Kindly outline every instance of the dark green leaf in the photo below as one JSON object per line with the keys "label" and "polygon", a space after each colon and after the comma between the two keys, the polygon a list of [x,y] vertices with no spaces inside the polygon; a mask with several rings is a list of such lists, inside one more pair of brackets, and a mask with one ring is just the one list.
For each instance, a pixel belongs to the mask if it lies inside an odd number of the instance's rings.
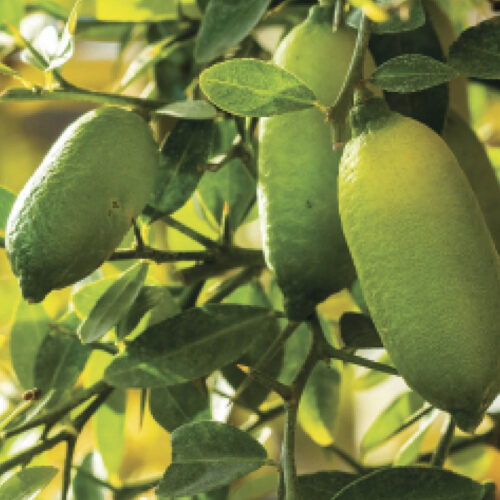
{"label": "dark green leaf", "polygon": [[54,478],[57,473],[57,469],[49,466],[42,466],[38,467],[30,467],[22,470],[0,485],[0,498],[7,500],[25,500],[33,498]]}
{"label": "dark green leaf", "polygon": [[496,484],[493,482],[488,481],[488,482],[483,483],[484,493],[482,500],[495,500],[496,498]]}
{"label": "dark green leaf", "polygon": [[31,389],[35,386],[34,373],[36,361],[40,346],[50,329],[50,320],[42,304],[28,305],[23,299],[19,304],[10,334],[10,352],[12,365],[22,387],[26,389]]}
{"label": "dark green leaf", "polygon": [[359,475],[338,471],[323,471],[316,473],[298,476],[299,483],[302,496],[304,499],[325,500],[330,500],[334,494],[338,493],[343,488],[360,477]]}
{"label": "dark green leaf", "polygon": [[[395,33],[415,30],[424,24],[426,19],[425,12],[421,0],[413,0],[410,4],[410,10],[408,18],[403,18],[401,17],[398,9],[394,9],[394,12],[390,14],[390,18],[384,22],[375,22],[371,23],[373,33],[380,34],[391,33]],[[356,29],[359,29],[362,12],[358,9],[351,9],[346,20],[347,24]]]}
{"label": "dark green leaf", "polygon": [[161,388],[152,389],[150,395],[149,402],[151,414],[156,421],[160,425],[169,432],[173,432],[177,428],[192,421],[210,418],[210,413],[208,407],[208,398],[206,392],[192,382]]}
{"label": "dark green leaf", "polygon": [[316,99],[312,91],[291,74],[273,64],[254,59],[236,59],[211,66],[200,74],[200,86],[209,99],[222,109],[236,115],[263,117],[308,108],[315,104]]}
{"label": "dark green leaf", "polygon": [[160,173],[157,178],[155,193],[150,204],[152,208],[152,217],[156,218],[162,215],[171,213],[182,207],[194,191],[203,172],[202,165],[206,163],[214,131],[212,121],[190,121],[184,120],[177,123],[177,124],[162,146],[161,153]]}
{"label": "dark green leaf", "polygon": [[371,77],[372,82],[379,87],[385,90],[396,92],[414,92],[423,90],[449,81],[458,75],[454,69],[446,64],[427,56],[419,54],[405,54],[391,59],[378,67]]}
{"label": "dark green leaf", "polygon": [[36,359],[34,369],[35,381],[35,385],[45,392],[51,389],[70,389],[76,382],[83,370],[91,353],[91,349],[87,346],[83,345],[74,335],[53,329],[50,333],[46,335],[40,346]]}
{"label": "dark green leaf", "polygon": [[6,226],[7,219],[13,204],[16,198],[15,194],[8,190],[0,186],[0,230],[4,230]]}
{"label": "dark green leaf", "polygon": [[459,72],[467,76],[472,77],[488,79],[496,79],[500,78],[500,18],[497,17],[487,20],[462,32],[458,39],[450,46],[449,60],[449,64]]}
{"label": "dark green leaf", "polygon": [[93,451],[88,453],[84,458],[76,474],[72,484],[72,488],[74,500],[105,500],[107,489],[97,483],[90,478],[89,475],[101,479],[105,479],[102,475],[104,468],[101,457],[97,452]]}
{"label": "dark green leaf", "polygon": [[346,346],[349,347],[358,349],[365,348],[378,348],[383,347],[380,338],[373,322],[370,318],[362,314],[347,312],[342,315],[340,319],[340,330],[342,339]]}
{"label": "dark green leaf", "polygon": [[164,387],[168,385],[175,385],[204,376],[240,358],[252,345],[255,340],[257,330],[265,331],[274,328],[274,314],[267,309],[249,306],[223,305],[211,305],[199,308],[193,308],[149,328],[128,345],[126,352],[114,359],[105,372],[105,377],[111,384],[123,387]]}
{"label": "dark green leaf", "polygon": [[364,500],[368,499],[377,500],[399,500],[403,499],[428,500],[482,500],[486,491],[485,486],[468,478],[440,468],[412,467],[397,467],[390,469],[383,469],[362,477],[341,490],[332,500]]}
{"label": "dark green leaf", "polygon": [[172,462],[159,484],[157,495],[172,496],[192,495],[205,492],[224,485],[257,469],[265,463],[267,456],[265,449],[247,433],[225,424],[207,421],[184,425],[173,432],[171,437],[172,447]]}
{"label": "dark green leaf", "polygon": [[245,38],[256,25],[269,6],[271,0],[210,0],[204,13],[195,46],[195,58],[198,62],[207,63],[224,54],[227,50],[232,48]]}
{"label": "dark green leaf", "polygon": [[148,263],[138,263],[132,267],[127,271],[109,287],[99,299],[87,318],[81,323],[78,333],[83,342],[91,342],[99,339],[118,323],[134,302],[138,295],[141,289],[148,271]]}
{"label": "dark green leaf", "polygon": [[424,401],[419,395],[412,391],[408,391],[396,397],[382,412],[371,425],[363,437],[361,444],[361,450],[365,453],[383,443],[392,436],[411,415],[423,406]]}
{"label": "dark green leaf", "polygon": [[170,116],[186,120],[211,120],[217,116],[217,110],[209,103],[202,100],[186,100],[184,101],[178,101],[154,110],[154,113],[158,115],[163,115]]}

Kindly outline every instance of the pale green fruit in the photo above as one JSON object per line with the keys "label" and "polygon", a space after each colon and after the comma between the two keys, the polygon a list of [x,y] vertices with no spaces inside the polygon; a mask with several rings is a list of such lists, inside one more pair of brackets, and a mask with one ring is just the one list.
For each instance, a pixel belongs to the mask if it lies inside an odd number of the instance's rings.
{"label": "pale green fruit", "polygon": [[113,107],[104,107],[85,114],[68,127],[52,147],[39,167],[21,191],[8,218],[6,230],[6,248],[14,274],[18,276],[23,296],[31,302],[41,301],[51,290],[65,287],[83,278],[100,266],[118,245],[132,224],[132,219],[141,213],[153,188],[158,166],[158,151],[148,126],[136,113]]}
{"label": "pale green fruit", "polygon": [[354,109],[351,118],[355,137],[345,147],[339,174],[339,200],[342,223],[369,311],[389,355],[400,373],[411,387],[436,407],[452,413],[461,429],[471,431],[478,425],[484,412],[500,390],[500,261],[477,199],[455,157],[441,137],[419,122],[389,111],[381,100],[372,99]]}

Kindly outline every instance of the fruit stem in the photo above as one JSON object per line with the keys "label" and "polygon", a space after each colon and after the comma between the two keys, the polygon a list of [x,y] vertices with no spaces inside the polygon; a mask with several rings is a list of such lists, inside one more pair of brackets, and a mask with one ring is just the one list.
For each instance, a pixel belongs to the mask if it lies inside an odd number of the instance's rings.
{"label": "fruit stem", "polygon": [[443,430],[439,442],[430,462],[430,466],[437,467],[443,467],[445,461],[448,455],[449,449],[454,436],[455,428],[455,422],[452,416],[448,416],[448,418],[443,427]]}

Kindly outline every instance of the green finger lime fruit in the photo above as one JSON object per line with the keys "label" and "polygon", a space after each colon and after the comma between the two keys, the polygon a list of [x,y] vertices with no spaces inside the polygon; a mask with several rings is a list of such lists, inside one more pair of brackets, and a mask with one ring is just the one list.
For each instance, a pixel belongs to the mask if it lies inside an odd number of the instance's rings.
{"label": "green finger lime fruit", "polygon": [[[331,294],[351,285],[355,273],[341,229],[336,192],[340,153],[333,151],[330,130],[323,113],[315,108],[262,119],[260,123],[258,200],[265,255],[269,267],[275,272],[277,281],[285,296],[285,309],[290,318],[300,320],[312,312],[315,305]],[[290,32],[280,44],[274,56],[274,62],[303,81],[313,90],[321,104],[329,106],[335,102],[348,69],[357,33],[346,26],[332,33],[331,10],[316,6],[311,8],[309,17]]]}
{"label": "green finger lime fruit", "polygon": [[441,135],[455,155],[471,186],[476,196],[498,251],[500,251],[500,186],[495,171],[492,166],[485,150],[475,133],[465,121],[454,111],[450,110]]}
{"label": "green finger lime fruit", "polygon": [[381,99],[371,99],[353,109],[351,116],[353,138],[345,147],[339,171],[339,201],[342,224],[370,313],[390,357],[408,384],[435,406],[452,413],[460,429],[471,431],[478,425],[484,412],[500,390],[500,333],[500,262],[493,241],[474,193],[455,157],[441,137],[419,122],[390,111]]}
{"label": "green finger lime fruit", "polygon": [[148,126],[136,113],[113,107],[104,107],[85,114],[68,127],[54,144],[40,165],[19,194],[8,218],[6,229],[6,248],[13,271],[18,277],[23,296],[30,301],[39,303],[51,290],[64,287],[81,279],[99,267],[118,245],[130,227],[134,217],[141,213],[153,188],[158,165],[158,151]]}

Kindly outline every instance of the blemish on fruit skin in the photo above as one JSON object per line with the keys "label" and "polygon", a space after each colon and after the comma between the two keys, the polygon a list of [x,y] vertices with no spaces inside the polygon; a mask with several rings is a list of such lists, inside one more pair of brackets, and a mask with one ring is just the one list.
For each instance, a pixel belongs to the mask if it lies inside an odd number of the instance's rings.
{"label": "blemish on fruit skin", "polygon": [[115,208],[120,208],[119,202],[115,200],[113,200],[112,203],[112,207]]}
{"label": "blemish on fruit skin", "polygon": [[306,207],[310,209],[311,207],[312,209],[312,205],[311,201],[307,200],[306,203]]}

